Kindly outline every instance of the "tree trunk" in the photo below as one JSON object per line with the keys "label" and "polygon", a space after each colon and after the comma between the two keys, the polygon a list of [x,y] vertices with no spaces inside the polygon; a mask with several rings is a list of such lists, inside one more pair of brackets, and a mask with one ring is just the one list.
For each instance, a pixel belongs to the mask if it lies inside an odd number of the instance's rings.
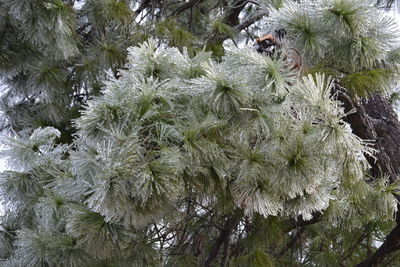
{"label": "tree trunk", "polygon": [[[371,170],[373,177],[379,177],[384,175],[389,176],[391,184],[398,180],[400,172],[400,123],[396,114],[387,98],[381,95],[376,94],[367,99],[359,101],[350,98],[346,92],[339,90],[337,99],[343,103],[346,113],[355,108],[355,112],[348,115],[343,119],[350,124],[354,134],[363,139],[370,139],[375,141],[374,147],[377,151],[375,158],[369,157],[368,160],[372,168]],[[379,249],[370,257],[355,266],[359,267],[376,266],[383,261],[388,254],[400,248],[400,212],[398,211],[396,215],[396,219],[397,225],[389,234]],[[400,200],[399,196],[395,195],[396,199]]]}

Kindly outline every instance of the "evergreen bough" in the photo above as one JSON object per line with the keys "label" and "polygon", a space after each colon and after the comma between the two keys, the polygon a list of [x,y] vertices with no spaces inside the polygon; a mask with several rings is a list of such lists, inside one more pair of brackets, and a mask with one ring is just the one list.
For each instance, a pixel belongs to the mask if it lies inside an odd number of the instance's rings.
{"label": "evergreen bough", "polygon": [[[220,237],[218,230],[232,234],[228,241],[240,248],[239,252],[220,255],[220,261],[230,262],[234,266],[267,266],[278,260],[264,247],[272,245],[261,241],[264,236],[255,237],[252,226],[284,233],[285,219],[310,220],[317,214],[323,214],[323,220],[331,229],[356,230],[363,225],[393,220],[398,205],[393,195],[397,187],[388,184],[388,177],[370,178],[367,156],[374,157],[373,140],[363,140],[353,134],[349,124],[342,119],[347,115],[335,94],[337,80],[355,95],[369,95],[372,90],[384,90],[396,81],[398,68],[395,23],[365,1],[326,0],[328,1],[285,2],[279,9],[271,11],[268,27],[284,27],[289,38],[280,53],[270,57],[260,54],[249,48],[225,47],[225,55],[217,62],[209,52],[200,52],[193,56],[185,49],[161,46],[153,39],[128,49],[128,62],[117,73],[110,71],[100,95],[91,98],[74,124],[78,130],[74,142],[68,145],[58,142],[61,132],[53,127],[37,128],[30,136],[6,137],[4,153],[13,169],[0,174],[1,195],[6,212],[1,221],[0,236],[0,255],[5,266],[99,266],[206,265],[212,262],[213,241]],[[65,78],[59,69],[48,66],[38,72],[37,83],[49,85]],[[301,75],[291,67],[291,48],[302,54],[306,67]],[[110,17],[124,7],[116,1],[103,16]],[[59,57],[68,57],[74,53],[74,45],[69,45],[66,54]],[[306,250],[310,253],[319,240],[312,240]],[[316,264],[327,261],[316,256],[310,261]],[[62,8],[53,3],[48,9]],[[223,221],[221,230],[215,224]],[[64,35],[73,34],[63,28]],[[27,6],[25,12],[35,12]],[[46,97],[59,97],[49,93]],[[62,14],[70,16],[66,9]]]}

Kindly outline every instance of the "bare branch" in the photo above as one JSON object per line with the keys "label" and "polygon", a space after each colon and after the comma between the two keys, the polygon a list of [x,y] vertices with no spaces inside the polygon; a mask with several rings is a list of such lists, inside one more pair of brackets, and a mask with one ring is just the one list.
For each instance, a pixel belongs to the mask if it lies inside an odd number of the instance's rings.
{"label": "bare branch", "polygon": [[183,12],[190,8],[194,7],[195,5],[200,3],[204,1],[205,0],[193,0],[188,2],[183,5],[179,6],[177,9],[172,12],[172,16],[174,16],[178,15]]}
{"label": "bare branch", "polygon": [[244,29],[250,26],[263,18],[263,17],[269,15],[267,14],[260,14],[243,22],[235,26],[234,29],[239,32]]}
{"label": "bare branch", "polygon": [[228,241],[225,241],[231,237],[232,231],[237,225],[242,217],[243,213],[240,209],[236,209],[231,216],[226,219],[223,229],[220,232],[220,234],[214,243],[210,250],[210,252],[204,264],[205,267],[213,266],[212,263],[213,261],[217,256],[221,246],[224,243]]}
{"label": "bare branch", "polygon": [[322,218],[322,213],[318,212],[314,212],[316,213],[313,213],[313,218],[309,220],[304,220],[300,217],[299,217],[296,219],[290,219],[285,222],[284,223],[285,226],[284,227],[282,230],[287,233],[288,232],[297,228],[300,228],[305,226],[314,224],[319,222]]}

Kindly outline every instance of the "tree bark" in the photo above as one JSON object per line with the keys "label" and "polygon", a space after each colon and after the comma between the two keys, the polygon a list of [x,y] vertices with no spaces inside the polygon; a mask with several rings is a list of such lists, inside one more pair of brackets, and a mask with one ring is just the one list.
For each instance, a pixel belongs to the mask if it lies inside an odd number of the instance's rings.
{"label": "tree bark", "polygon": [[[353,99],[344,91],[338,89],[337,94],[337,99],[342,102],[346,112],[355,109],[355,112],[348,115],[343,119],[350,124],[352,129],[353,133],[363,139],[374,140],[374,147],[377,151],[374,158],[368,157],[373,177],[377,178],[384,175],[389,176],[391,183],[397,182],[400,172],[400,123],[396,114],[387,98],[381,95],[377,94],[372,95],[369,99],[364,99],[360,101]],[[371,267],[383,262],[386,256],[392,252],[400,248],[400,212],[396,212],[396,219],[397,225],[389,234],[379,249],[370,257],[355,266],[359,267]],[[399,195],[395,194],[396,199],[400,201]]]}
{"label": "tree bark", "polygon": [[[374,177],[379,177],[383,175],[390,175],[392,183],[397,175],[397,174],[393,166],[400,163],[398,150],[394,149],[399,145],[395,144],[396,138],[399,143],[400,141],[400,125],[394,112],[393,109],[385,98],[379,95],[375,95],[368,100],[358,101],[351,98],[346,92],[337,90],[337,99],[342,102],[346,113],[354,110],[356,111],[344,117],[344,120],[350,124],[354,134],[365,140],[370,140],[374,141],[374,147],[377,151],[374,158],[367,156],[367,158],[372,168],[371,170]],[[382,115],[378,115],[381,111]]]}
{"label": "tree bark", "polygon": [[[376,175],[383,174],[390,175],[391,181],[392,183],[396,181],[400,173],[400,124],[397,116],[387,98],[383,97],[380,95],[376,94],[366,101],[363,101],[362,105],[366,108],[364,109],[371,119],[373,125],[377,136],[376,142],[380,149],[378,153],[380,161],[377,163],[380,165],[382,173],[381,174],[379,169],[372,169]],[[372,166],[377,168],[376,164]]]}

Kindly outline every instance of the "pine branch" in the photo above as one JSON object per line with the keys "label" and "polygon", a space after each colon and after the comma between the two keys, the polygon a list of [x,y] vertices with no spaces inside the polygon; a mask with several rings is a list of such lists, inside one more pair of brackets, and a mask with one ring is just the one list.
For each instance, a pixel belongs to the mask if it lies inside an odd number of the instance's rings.
{"label": "pine branch", "polygon": [[359,244],[367,237],[368,231],[368,226],[367,226],[362,233],[358,239],[351,248],[347,255],[346,255],[341,259],[341,263],[344,267],[344,263],[343,262],[347,259],[352,256],[353,253]]}

